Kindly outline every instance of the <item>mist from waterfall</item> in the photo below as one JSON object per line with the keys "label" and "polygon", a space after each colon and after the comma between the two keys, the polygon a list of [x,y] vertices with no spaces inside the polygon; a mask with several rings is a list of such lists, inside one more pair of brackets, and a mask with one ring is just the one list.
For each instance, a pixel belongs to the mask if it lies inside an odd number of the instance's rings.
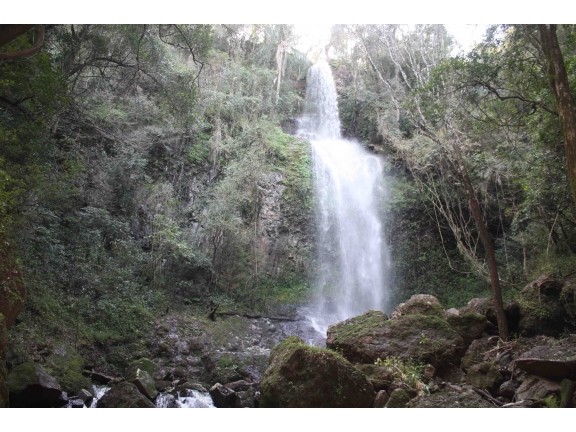
{"label": "mist from waterfall", "polygon": [[380,157],[367,151],[359,143],[341,138],[336,89],[331,70],[326,61],[320,60],[308,70],[305,109],[300,124],[299,134],[309,140],[311,145],[316,210],[316,294],[307,314],[316,329],[324,334],[329,325],[363,313],[370,309],[386,310],[388,306],[388,282],[390,263],[389,251],[384,239],[382,213],[387,193],[383,162]]}

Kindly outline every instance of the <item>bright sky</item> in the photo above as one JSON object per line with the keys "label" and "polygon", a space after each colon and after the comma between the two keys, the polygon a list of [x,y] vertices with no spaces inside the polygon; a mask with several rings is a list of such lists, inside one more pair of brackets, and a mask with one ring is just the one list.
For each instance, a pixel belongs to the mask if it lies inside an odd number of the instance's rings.
{"label": "bright sky", "polygon": [[[319,24],[308,24],[295,24],[296,31],[300,36],[300,43],[297,48],[302,52],[306,52],[310,49],[321,48],[329,42],[331,28],[332,24],[321,23]],[[454,52],[458,52],[462,50],[466,52],[472,48],[474,44],[481,41],[488,24],[445,24],[449,33],[454,36],[460,48]]]}
{"label": "bright sky", "polygon": [[77,2],[70,0],[28,0],[24,2],[4,2],[0,23],[48,22],[53,23],[174,23],[300,23],[308,25],[319,23],[446,23],[497,23],[576,22],[576,8],[560,7],[545,7],[539,2],[525,2],[520,5],[510,0],[484,0],[475,5],[466,5],[460,0],[413,0],[402,2],[375,2],[371,0],[354,0],[350,2],[328,2],[309,0],[292,0],[283,3],[266,0],[221,0],[199,1],[165,0],[161,2],[104,0],[84,4],[80,8]]}

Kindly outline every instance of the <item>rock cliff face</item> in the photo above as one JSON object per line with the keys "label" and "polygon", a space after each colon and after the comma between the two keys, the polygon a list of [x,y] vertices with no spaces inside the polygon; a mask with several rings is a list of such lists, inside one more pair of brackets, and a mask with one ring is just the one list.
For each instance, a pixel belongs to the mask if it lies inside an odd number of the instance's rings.
{"label": "rock cliff face", "polygon": [[259,211],[257,229],[258,238],[257,243],[262,260],[261,265],[262,269],[271,275],[278,276],[288,272],[297,273],[308,272],[309,255],[312,245],[310,219],[311,213],[302,208],[303,202],[293,198],[291,187],[285,175],[279,172],[272,172],[262,177],[258,184],[259,202]]}

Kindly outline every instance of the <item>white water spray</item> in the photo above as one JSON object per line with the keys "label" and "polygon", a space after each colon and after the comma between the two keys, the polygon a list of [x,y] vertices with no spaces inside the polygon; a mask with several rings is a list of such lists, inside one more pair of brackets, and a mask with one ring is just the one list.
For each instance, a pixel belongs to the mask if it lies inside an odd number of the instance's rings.
{"label": "white water spray", "polygon": [[381,214],[387,191],[382,159],[367,151],[358,143],[341,138],[337,98],[334,82],[329,65],[321,59],[308,71],[305,111],[301,121],[300,135],[310,140],[312,149],[312,158],[315,187],[317,235],[317,294],[308,314],[315,328],[324,334],[329,325],[363,313],[371,309],[386,310],[388,306],[388,276],[390,265],[388,248],[384,240]]}

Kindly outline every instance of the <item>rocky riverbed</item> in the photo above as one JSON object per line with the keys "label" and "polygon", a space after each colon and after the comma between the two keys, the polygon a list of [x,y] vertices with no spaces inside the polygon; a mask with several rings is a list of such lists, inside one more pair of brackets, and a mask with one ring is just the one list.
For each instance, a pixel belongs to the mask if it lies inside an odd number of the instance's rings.
{"label": "rocky riverbed", "polygon": [[210,319],[182,311],[158,317],[141,347],[126,358],[124,369],[105,360],[107,352],[100,350],[81,355],[68,344],[47,348],[34,359],[12,365],[6,379],[11,406],[44,407],[388,407],[569,407],[575,405],[574,392],[576,380],[576,326],[574,311],[575,279],[557,280],[551,276],[543,276],[525,287],[518,301],[507,304],[506,313],[515,336],[506,341],[498,339],[493,308],[489,299],[473,299],[463,308],[445,310],[434,296],[417,294],[397,307],[390,317],[379,311],[372,311],[331,326],[325,339],[315,331],[307,320],[299,315],[266,317],[228,313]]}

